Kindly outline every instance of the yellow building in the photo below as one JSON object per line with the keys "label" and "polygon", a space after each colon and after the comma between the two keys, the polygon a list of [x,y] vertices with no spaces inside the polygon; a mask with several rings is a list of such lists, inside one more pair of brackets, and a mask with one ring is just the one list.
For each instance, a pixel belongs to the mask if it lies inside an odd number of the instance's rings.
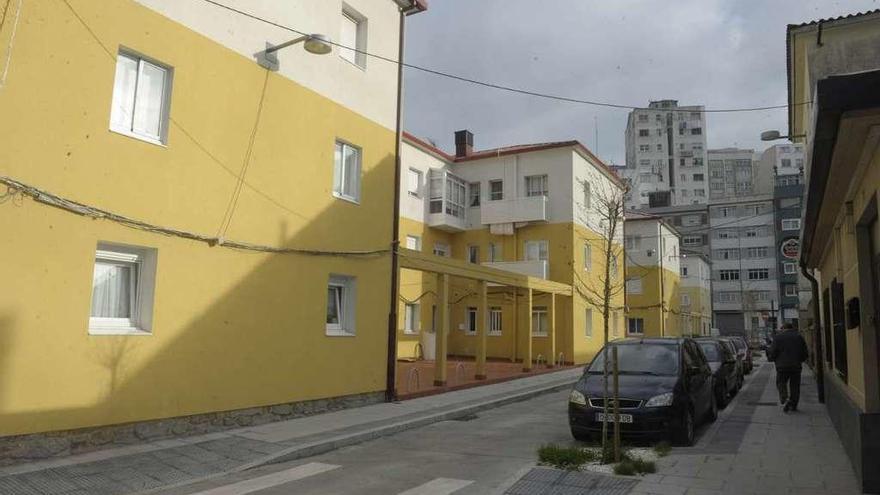
{"label": "yellow building", "polygon": [[811,332],[815,367],[828,411],[866,493],[880,493],[880,472],[877,468],[880,453],[880,312],[880,225],[878,208],[880,189],[880,9],[867,13],[789,26],[787,39],[789,90],[789,136],[806,145],[806,200],[801,237],[801,266],[813,285],[814,319],[822,324]]}
{"label": "yellow building", "polygon": [[[449,315],[448,356],[478,357],[480,324],[487,324],[486,358],[521,361],[526,370],[534,363],[584,363],[591,359],[603,344],[603,315],[595,293],[600,287],[606,263],[601,251],[605,244],[598,225],[599,197],[622,196],[622,183],[599,159],[576,141],[537,144],[478,151],[472,150],[473,135],[466,131],[456,133],[456,153],[449,154],[412,135],[403,136],[399,243],[410,250],[467,263],[473,273],[469,280],[453,276],[449,284]],[[406,268],[401,272],[398,343],[398,359],[440,359],[444,349],[438,343],[438,276]],[[535,291],[528,311],[525,290],[491,284],[485,311],[479,311],[479,281],[481,270],[493,269],[569,287],[569,296]],[[623,336],[622,269],[611,284],[618,289],[612,299],[611,338]],[[622,228],[611,241],[615,252],[614,271],[622,255]]]}
{"label": "yellow building", "polygon": [[[115,438],[186,433],[273,420],[298,411],[297,404],[315,400],[310,410],[382,400],[385,389],[394,201],[397,67],[313,39],[277,52],[276,71],[259,66],[254,54],[297,35],[209,3],[164,0],[64,1],[8,1],[9,14],[0,28],[0,174],[5,193],[0,196],[0,278],[6,282],[0,301],[0,450],[22,455],[40,439],[26,434],[58,431],[51,444],[65,452],[87,449]],[[280,23],[396,58],[401,10],[416,3],[402,0],[260,0],[242,7]],[[92,428],[119,425],[96,434]]]}
{"label": "yellow building", "polygon": [[677,231],[660,217],[628,210],[625,223],[627,335],[632,336],[658,337],[683,335],[681,312],[681,288],[680,237]]}
{"label": "yellow building", "polygon": [[685,251],[680,258],[680,327],[683,335],[710,335],[712,326],[712,299],[711,292],[712,282],[711,265],[703,256]]}

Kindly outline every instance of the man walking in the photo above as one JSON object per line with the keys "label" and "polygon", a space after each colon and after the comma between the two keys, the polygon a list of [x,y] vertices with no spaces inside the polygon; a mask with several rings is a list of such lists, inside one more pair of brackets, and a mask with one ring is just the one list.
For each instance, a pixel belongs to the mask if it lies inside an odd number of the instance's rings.
{"label": "man walking", "polygon": [[784,412],[797,411],[800,389],[800,379],[802,368],[802,364],[808,357],[807,343],[791,323],[785,323],[781,332],[774,336],[767,353],[768,359],[774,362],[777,374],[776,381],[780,402],[784,407]]}

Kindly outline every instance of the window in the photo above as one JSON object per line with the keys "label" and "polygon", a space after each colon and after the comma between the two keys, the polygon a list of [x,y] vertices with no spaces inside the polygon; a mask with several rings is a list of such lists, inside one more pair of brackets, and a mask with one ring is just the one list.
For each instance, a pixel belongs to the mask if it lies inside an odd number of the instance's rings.
{"label": "window", "polygon": [[783,265],[785,274],[796,274],[797,272],[797,267],[796,263],[784,263]]}
{"label": "window", "polygon": [[404,334],[414,334],[418,333],[420,325],[420,305],[417,303],[406,303],[404,310]]}
{"label": "window", "polygon": [[687,277],[688,275],[688,267],[682,266],[680,268],[680,273],[681,277]]}
{"label": "window", "polygon": [[723,217],[732,217],[734,212],[732,207],[722,207],[717,210],[720,216]]}
{"label": "window", "polygon": [[334,186],[333,193],[336,197],[351,201],[358,202],[360,198],[361,150],[347,143],[337,141],[335,145],[334,160]]}
{"label": "window", "polygon": [[639,132],[639,136],[641,137],[645,137],[649,136],[649,130],[647,129],[640,129]]}
{"label": "window", "polygon": [[629,250],[638,249],[641,247],[641,235],[633,235],[631,236],[625,236],[625,249]]}
{"label": "window", "polygon": [[501,200],[503,199],[503,180],[493,180],[489,182],[489,193],[490,191],[489,199],[490,201]]}
{"label": "window", "polygon": [[784,286],[784,295],[787,297],[797,297],[798,295],[798,289],[797,285],[792,284],[788,284]]}
{"label": "window", "polygon": [[697,127],[698,128],[692,128],[691,131],[691,135],[701,135],[702,133],[702,129]]}
{"label": "window", "polygon": [[490,307],[489,312],[489,324],[488,335],[492,335],[499,336],[502,334],[502,309],[499,307]]}
{"label": "window", "polygon": [[656,150],[658,151],[662,151],[663,147],[661,143],[660,145],[659,142],[656,146]]}
{"label": "window", "polygon": [[420,193],[423,173],[416,169],[411,168],[408,170],[407,181],[407,191],[409,195],[416,197],[420,197]]}
{"label": "window", "polygon": [[412,235],[406,235],[406,248],[418,251],[422,250],[421,249],[421,237]]}
{"label": "window", "polygon": [[583,266],[585,271],[590,271],[592,266],[592,251],[590,242],[585,240],[583,248]]}
{"label": "window", "polygon": [[740,292],[733,292],[730,291],[726,292],[716,292],[716,301],[720,303],[738,303],[740,300]]}
{"label": "window", "polygon": [[770,300],[770,291],[749,291],[748,294],[752,299],[757,302],[765,302]]}
{"label": "window", "polygon": [[694,192],[694,196],[699,197],[705,197],[705,189],[695,189]]}
{"label": "window", "polygon": [[650,145],[644,144],[643,145],[639,145],[639,151],[642,152],[646,152],[650,151]]}
{"label": "window", "polygon": [[693,181],[701,182],[704,181],[704,174],[693,174]]}
{"label": "window", "polygon": [[628,318],[628,326],[627,330],[628,334],[640,335],[644,334],[644,318]]}
{"label": "window", "polygon": [[609,275],[612,280],[616,280],[618,276],[618,272],[619,268],[618,263],[618,259],[616,255],[612,255],[609,260]]}
{"label": "window", "polygon": [[93,274],[93,282],[89,326],[89,334],[147,334],[151,332],[153,298],[154,294],[156,265],[156,250],[152,249],[99,243],[96,250]]}
{"label": "window", "polygon": [[642,159],[640,160],[639,161],[639,165],[643,167],[649,167],[650,165],[650,159]]}
{"label": "window", "polygon": [[648,115],[646,114],[639,114],[638,117],[638,121],[641,122],[647,122],[648,120]]}
{"label": "window", "polygon": [[680,158],[679,163],[681,167],[686,166],[685,159],[686,158]]}
{"label": "window", "polygon": [[117,56],[117,60],[110,120],[110,130],[158,144],[164,144],[167,140],[167,133],[172,73],[171,69],[146,60],[136,55],[120,52]]}
{"label": "window", "polygon": [[700,120],[700,112],[690,112],[690,116],[691,120]]}
{"label": "window", "polygon": [[339,41],[340,45],[340,57],[362,68],[366,66],[366,56],[364,52],[366,51],[367,31],[367,19],[355,11],[347,7],[343,9],[341,17],[341,28]]}
{"label": "window", "polygon": [[631,277],[626,280],[626,292],[629,294],[642,294],[642,277]]}
{"label": "window", "polygon": [[739,254],[737,249],[719,249],[715,251],[715,259],[727,260],[734,259],[738,259],[738,254]]}
{"label": "window", "polygon": [[592,337],[593,316],[593,312],[591,308],[587,308],[585,311],[585,337],[590,338]]}
{"label": "window", "polygon": [[532,336],[547,336],[548,334],[547,306],[534,306],[532,312]]}
{"label": "window", "polygon": [[591,209],[591,184],[585,180],[583,184],[584,196],[583,200],[585,209]]}
{"label": "window", "polygon": [[435,243],[433,249],[433,254],[439,256],[450,257],[450,249],[449,245],[442,243]]}
{"label": "window", "polygon": [[768,247],[751,247],[747,249],[747,258],[764,258],[768,256]]}
{"label": "window", "polygon": [[795,197],[793,198],[786,198],[780,199],[779,204],[779,208],[801,208],[801,197]]}
{"label": "window", "polygon": [[355,278],[348,276],[331,274],[328,286],[326,312],[326,336],[351,336],[355,334],[355,303],[356,299]]}
{"label": "window", "polygon": [[548,189],[547,184],[548,180],[547,175],[537,175],[535,176],[529,176],[525,177],[526,196],[530,197],[537,196],[548,196]]}
{"label": "window", "polygon": [[735,281],[740,279],[740,274],[739,270],[725,270],[721,269],[723,270],[719,270],[719,280],[726,281]]}
{"label": "window", "polygon": [[471,263],[479,263],[479,246],[475,245],[469,245],[467,249],[468,249],[468,261]]}
{"label": "window", "polygon": [[702,244],[702,235],[685,235],[682,240],[683,245],[688,246],[698,246]]}
{"label": "window", "polygon": [[471,207],[476,207],[480,206],[480,200],[481,190],[479,181],[478,182],[470,183],[468,187],[469,197],[468,205]]}
{"label": "window", "polygon": [[747,276],[748,280],[765,280],[769,279],[769,269],[765,268],[761,268],[757,269],[747,269]]}
{"label": "window", "polygon": [[680,174],[680,178],[681,182],[687,182],[687,175],[685,174]]}
{"label": "window", "polygon": [[467,307],[466,311],[465,320],[465,330],[467,334],[475,334],[477,329],[477,307]]}
{"label": "window", "polygon": [[781,159],[781,166],[784,168],[790,168],[791,166],[791,160],[786,158],[782,158],[784,159]]}
{"label": "window", "polygon": [[530,241],[525,241],[524,246],[524,251],[525,261],[548,260],[548,241],[544,240],[534,240]]}
{"label": "window", "polygon": [[796,167],[800,169],[801,168],[803,168],[803,159],[798,158],[798,159],[795,160]]}
{"label": "window", "polygon": [[690,295],[688,294],[681,294],[680,298],[680,302],[682,306],[688,306],[691,304]]}
{"label": "window", "polygon": [[501,245],[493,242],[489,244],[488,257],[489,257],[488,261],[493,262],[499,262],[503,260],[502,249]]}
{"label": "window", "polygon": [[690,195],[690,191],[686,189],[682,189],[684,190],[681,190],[681,196],[684,197],[689,197]]}
{"label": "window", "polygon": [[783,219],[781,223],[782,225],[782,230],[800,230],[800,223],[801,223],[800,219]]}

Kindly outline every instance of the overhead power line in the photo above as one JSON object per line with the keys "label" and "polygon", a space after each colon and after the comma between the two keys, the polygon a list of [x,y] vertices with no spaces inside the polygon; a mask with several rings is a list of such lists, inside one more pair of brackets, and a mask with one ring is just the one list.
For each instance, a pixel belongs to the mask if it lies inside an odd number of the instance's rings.
{"label": "overhead power line", "polygon": [[[610,108],[631,110],[648,109],[642,106],[583,99],[551,94],[484,81],[400,61],[381,55],[338,43],[331,40],[325,41],[332,45],[359,53],[370,57],[407,68],[446,78],[502,91],[558,101]],[[254,20],[279,28],[300,36],[309,36],[309,33],[263,18],[251,13],[224,4],[215,0],[201,0],[207,3]],[[702,113],[734,113],[763,111],[788,108],[789,104],[732,108],[704,109],[698,111]],[[653,109],[668,112],[694,112],[693,109],[683,108]],[[792,106],[808,105],[810,101],[790,104]]]}

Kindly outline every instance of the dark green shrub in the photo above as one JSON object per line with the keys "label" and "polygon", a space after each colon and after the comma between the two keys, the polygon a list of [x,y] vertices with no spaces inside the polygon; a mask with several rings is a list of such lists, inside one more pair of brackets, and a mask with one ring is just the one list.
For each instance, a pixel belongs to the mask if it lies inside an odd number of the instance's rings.
{"label": "dark green shrub", "polygon": [[585,463],[595,460],[596,455],[591,451],[576,447],[563,447],[553,444],[548,444],[539,447],[538,452],[539,462],[546,465],[550,465],[562,469],[575,470]]}

